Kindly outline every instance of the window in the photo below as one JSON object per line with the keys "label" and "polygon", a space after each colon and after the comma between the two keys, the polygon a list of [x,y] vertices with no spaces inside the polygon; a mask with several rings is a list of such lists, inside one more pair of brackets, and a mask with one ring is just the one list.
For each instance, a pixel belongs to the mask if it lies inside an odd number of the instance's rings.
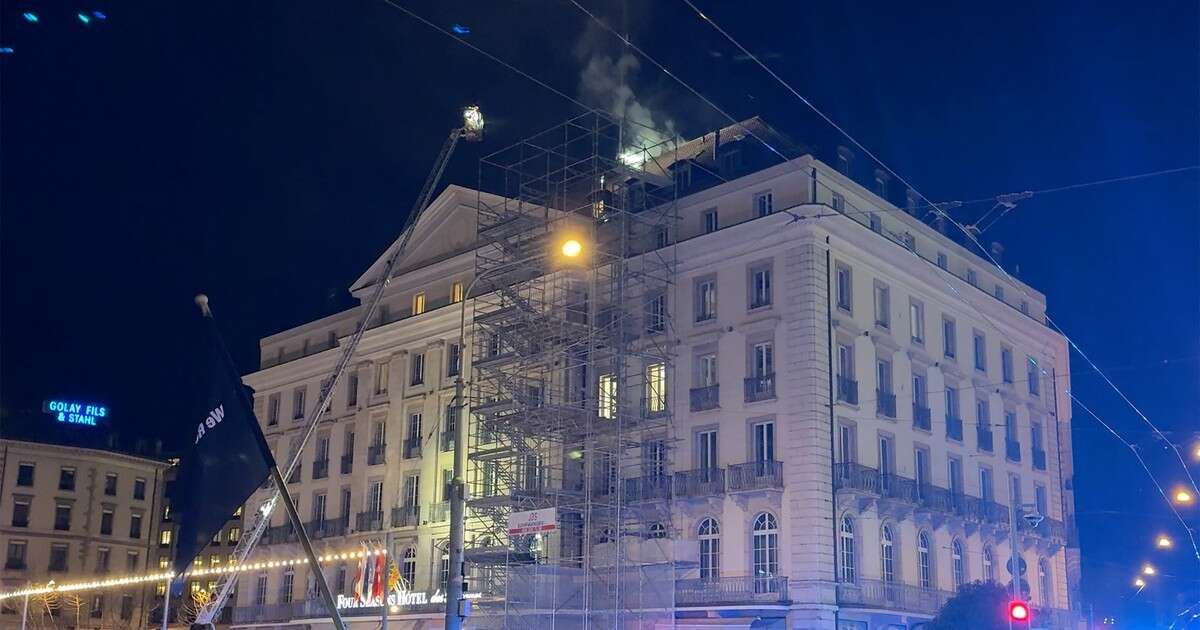
{"label": "window", "polygon": [[281,397],[280,393],[273,393],[268,398],[268,408],[267,412],[268,426],[274,426],[278,424],[280,411]]}
{"label": "window", "polygon": [[993,474],[990,468],[981,467],[979,472],[980,480],[980,495],[983,501],[994,501]]}
{"label": "window", "polygon": [[918,543],[917,548],[919,575],[919,583],[922,588],[932,588],[933,579],[932,574],[933,569],[932,565],[930,540],[928,532],[922,530],[917,537]]}
{"label": "window", "polygon": [[669,232],[665,226],[656,226],[654,230],[655,248],[663,248],[668,246],[670,241],[669,238]]}
{"label": "window", "polygon": [[697,385],[700,387],[710,387],[719,384],[718,363],[717,354],[711,353],[698,357],[697,362]]}
{"label": "window", "polygon": [[61,531],[70,531],[72,506],[69,504],[60,503],[56,505],[54,523],[54,529]]}
{"label": "window", "polygon": [[937,266],[944,270],[948,270],[948,258],[946,254],[939,252],[937,255]]}
{"label": "window", "polygon": [[873,192],[880,197],[885,199],[887,198],[889,178],[887,174],[880,169],[876,169],[875,174]]}
{"label": "window", "polygon": [[874,232],[878,234],[882,234],[883,230],[882,221],[881,217],[872,212],[869,218],[869,223],[870,229]]}
{"label": "window", "polygon": [[411,589],[414,587],[416,566],[416,553],[415,549],[409,548],[403,553],[401,567],[401,580],[406,589]]}
{"label": "window", "polygon": [[133,595],[129,594],[124,594],[121,599],[120,610],[120,619],[123,621],[132,621],[134,600]]}
{"label": "window", "polygon": [[17,480],[17,485],[24,487],[31,487],[34,485],[35,473],[35,463],[21,462],[18,467]]}
{"label": "window", "polygon": [[327,494],[323,493],[314,494],[311,509],[311,518],[317,528],[321,527],[326,518]]}
{"label": "window", "polygon": [[695,306],[696,310],[695,317],[696,322],[708,321],[716,318],[717,314],[717,292],[716,279],[708,278],[697,281],[695,287]]}
{"label": "window", "polygon": [[1046,487],[1040,484],[1035,484],[1035,508],[1038,514],[1048,517],[1048,504]]}
{"label": "window", "polygon": [[130,572],[134,572],[138,570],[139,566],[139,553],[136,551],[128,551],[127,554],[126,570]]}
{"label": "window", "polygon": [[374,389],[375,393],[379,395],[386,394],[388,391],[390,375],[390,363],[383,361],[375,365],[375,384]]}
{"label": "window", "polygon": [[769,191],[755,194],[754,199],[754,205],[757,217],[763,217],[773,213],[773,202],[772,193]]}
{"label": "window", "polygon": [[851,165],[853,154],[847,147],[838,147],[837,156],[837,171],[842,174],[848,176],[850,175]]}
{"label": "window", "polygon": [[1002,346],[1001,351],[1001,357],[1002,379],[1004,384],[1011,384],[1014,382],[1013,355],[1012,349]]}
{"label": "window", "polygon": [[995,582],[994,563],[994,556],[992,548],[989,546],[984,548],[982,556],[983,578],[985,582]]}
{"label": "window", "polygon": [[104,494],[107,496],[116,496],[117,492],[118,479],[118,475],[114,473],[105,473]]}
{"label": "window", "polygon": [[449,574],[449,557],[447,552],[443,551],[441,555],[440,570],[440,582],[441,588],[444,592],[448,584]]}
{"label": "window", "polygon": [[946,358],[953,358],[956,356],[956,324],[954,320],[949,318],[943,317],[942,321],[943,343],[943,353]]}
{"label": "window", "polygon": [[962,461],[956,457],[948,457],[948,482],[949,490],[952,495],[959,495],[963,494],[963,482]]}
{"label": "window", "polygon": [[1038,561],[1039,599],[1042,606],[1051,606],[1053,598],[1051,583],[1050,573],[1047,561],[1043,558]]}
{"label": "window", "polygon": [[972,286],[978,287],[978,279],[977,272],[973,269],[968,269],[967,272],[966,281]]}
{"label": "window", "polygon": [[966,582],[965,570],[964,551],[961,540],[955,539],[952,543],[951,548],[953,579],[953,586],[956,591],[960,589]]}
{"label": "window", "polygon": [[752,376],[758,380],[766,379],[773,375],[773,346],[772,342],[764,342],[753,345],[753,355]]}
{"label": "window", "polygon": [[267,574],[259,574],[256,579],[256,585],[254,599],[255,606],[264,606],[267,600],[268,578]]}
{"label": "window", "polygon": [[171,545],[172,537],[172,529],[167,528],[160,531],[160,536],[159,543],[161,547],[166,547]]}
{"label": "window", "polygon": [[447,345],[447,376],[456,376],[460,375],[462,366],[462,347],[457,343],[451,343]]}
{"label": "window", "polygon": [[833,192],[831,195],[831,205],[834,210],[841,212],[845,210],[845,198],[841,193]]}
{"label": "window", "polygon": [[891,475],[895,473],[895,460],[894,441],[890,436],[882,435],[879,438],[878,450],[879,468],[880,473],[884,475]]}
{"label": "window", "polygon": [[707,210],[703,212],[704,227],[704,233],[708,234],[717,231],[719,228],[718,210],[715,208]]}
{"label": "window", "polygon": [[1022,495],[1020,477],[1014,474],[1009,474],[1009,500],[1011,504],[1018,507],[1018,512],[1022,501]]}
{"label": "window", "polygon": [[241,532],[241,528],[238,526],[230,526],[227,532],[227,540],[228,544],[233,545],[237,544],[240,540]]}
{"label": "window", "polygon": [[841,424],[839,427],[839,462],[846,463],[857,463],[856,429],[855,425]]}
{"label": "window", "polygon": [[135,478],[133,490],[133,498],[136,500],[144,500],[146,496],[146,479],[142,478]]}
{"label": "window", "polygon": [[30,506],[30,498],[17,498],[14,502],[11,525],[14,527],[19,527],[24,528],[29,526]]}
{"label": "window", "polygon": [[169,569],[171,562],[171,557],[167,555],[159,556],[158,563],[158,569]]}
{"label": "window", "polygon": [[135,539],[140,539],[142,527],[142,514],[134,512],[130,516],[130,524],[129,537]]}
{"label": "window", "polygon": [[699,543],[700,580],[717,580],[720,575],[720,532],[718,522],[712,518],[706,518],[701,521],[697,531]]}
{"label": "window", "polygon": [[1019,308],[1022,314],[1029,315],[1029,306],[1027,300],[1021,300]]}
{"label": "window", "polygon": [[5,568],[12,570],[26,569],[27,541],[10,540],[7,547],[7,552]]}
{"label": "window", "polygon": [[751,273],[751,285],[750,308],[758,308],[772,304],[772,269],[768,266],[752,268]]}
{"label": "window", "polygon": [[976,370],[986,372],[987,368],[986,357],[986,342],[983,334],[976,331],[973,336],[974,366]]}
{"label": "window", "polygon": [[667,403],[667,384],[666,365],[662,363],[654,363],[646,366],[646,410],[651,413],[665,412]]}
{"label": "window", "polygon": [[905,248],[911,251],[915,251],[915,237],[911,233],[905,232],[902,237]]}
{"label": "window", "polygon": [[419,315],[424,313],[426,309],[426,301],[424,292],[415,293],[412,299],[412,315]]}
{"label": "window", "polygon": [[837,305],[839,308],[848,312],[852,312],[853,305],[852,298],[852,273],[850,268],[840,263],[836,263],[836,289]]}
{"label": "window", "polygon": [[334,589],[335,594],[345,592],[346,588],[347,568],[343,565],[339,565],[336,570],[335,574]]}
{"label": "window", "polygon": [[921,447],[916,447],[914,450],[914,467],[916,487],[917,493],[928,492],[926,488],[930,482],[930,457],[928,449]]}
{"label": "window", "polygon": [[885,328],[890,328],[890,289],[885,285],[876,283],[874,289],[875,325]]}
{"label": "window", "polygon": [[994,296],[1000,300],[1004,300],[1005,296],[1004,286],[997,284],[994,288]]}
{"label": "window", "polygon": [[759,474],[768,474],[762,464],[776,461],[774,447],[774,421],[767,421],[754,424],[752,429],[754,454],[754,461],[760,465]]}
{"label": "window", "polygon": [[351,370],[347,378],[346,391],[346,404],[347,408],[353,408],[357,406],[358,391],[359,385],[359,376],[357,370]]}
{"label": "window", "polygon": [[848,515],[842,516],[839,532],[840,570],[840,581],[846,583],[856,583],[856,569],[854,539],[854,520]]}
{"label": "window", "polygon": [[71,491],[75,490],[76,471],[74,467],[62,467],[60,470],[60,477],[58,486],[58,490]]}
{"label": "window", "polygon": [[757,515],[753,522],[752,547],[753,552],[752,563],[753,574],[755,578],[773,576],[778,573],[778,527],[776,518],[772,513],[764,512]]}
{"label": "window", "polygon": [[877,376],[878,388],[881,393],[887,394],[891,394],[893,390],[892,375],[892,367],[890,361],[882,359],[877,359]]}
{"label": "window", "polygon": [[666,298],[665,293],[657,292],[647,299],[646,304],[646,319],[645,323],[647,332],[654,333],[665,331],[667,319]]}
{"label": "window", "polygon": [[885,524],[881,531],[881,546],[880,550],[881,570],[881,576],[884,582],[891,583],[896,582],[894,542],[893,532],[890,525]]}
{"label": "window", "polygon": [[368,490],[367,505],[366,503],[367,512],[377,515],[382,513],[383,482],[378,480],[369,482]]}
{"label": "window", "polygon": [[615,374],[603,374],[599,376],[598,393],[598,413],[599,417],[607,419],[615,419],[617,415],[617,386]]}
{"label": "window", "polygon": [[696,433],[697,452],[697,468],[704,471],[711,471],[719,466],[717,455],[717,439],[718,435],[716,429],[701,431]]}
{"label": "window", "polygon": [[416,386],[424,383],[425,353],[414,353],[411,358],[410,385]]}
{"label": "window", "polygon": [[100,533],[103,535],[112,535],[113,527],[114,513],[112,509],[105,508],[102,512],[100,527]]}
{"label": "window", "polygon": [[838,375],[842,380],[851,381],[855,379],[854,361],[853,360],[854,355],[851,346],[840,342],[837,346],[838,356]]}
{"label": "window", "polygon": [[[959,414],[959,390],[951,385],[947,385],[944,393],[946,405],[946,417],[957,419],[962,417]],[[959,439],[962,439],[960,434]]]}
{"label": "window", "polygon": [[280,590],[279,603],[291,603],[293,600],[294,584],[294,574],[293,570],[289,569],[283,574]]}
{"label": "window", "polygon": [[52,543],[51,546],[48,567],[48,571],[67,571],[67,562],[69,550],[69,545],[65,543]]}
{"label": "window", "polygon": [[1033,357],[1027,357],[1027,375],[1028,393],[1032,396],[1040,396],[1040,369],[1036,361]]}
{"label": "window", "polygon": [[924,309],[922,303],[915,301],[910,301],[910,335],[912,342],[919,344],[924,344]]}
{"label": "window", "polygon": [[1005,435],[1007,440],[1014,443],[1018,437],[1017,433],[1018,431],[1016,416],[1015,412],[1011,411],[1004,411],[1004,417]]}

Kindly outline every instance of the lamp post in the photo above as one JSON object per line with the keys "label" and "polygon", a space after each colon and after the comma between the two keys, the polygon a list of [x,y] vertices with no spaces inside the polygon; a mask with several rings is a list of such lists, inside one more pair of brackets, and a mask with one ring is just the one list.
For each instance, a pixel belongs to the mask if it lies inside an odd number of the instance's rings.
{"label": "lamp post", "polygon": [[[465,319],[467,302],[476,283],[489,274],[538,261],[553,255],[554,251],[547,251],[528,258],[495,267],[475,276],[464,291],[460,309],[460,322],[458,339],[459,359],[453,405],[455,412],[453,477],[450,484],[450,535],[448,557],[450,574],[447,581],[445,620],[444,624],[445,630],[461,630],[465,611],[463,604],[465,516],[466,505],[465,482],[466,436],[466,420],[463,416],[464,372],[465,340]],[[567,238],[559,243],[558,254],[567,259],[580,258],[584,248],[580,239]]]}

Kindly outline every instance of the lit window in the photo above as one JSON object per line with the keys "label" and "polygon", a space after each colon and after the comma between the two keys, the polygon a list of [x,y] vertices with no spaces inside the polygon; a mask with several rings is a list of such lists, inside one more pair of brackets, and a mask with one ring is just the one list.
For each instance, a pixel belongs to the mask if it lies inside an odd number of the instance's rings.
{"label": "lit window", "polygon": [[611,374],[602,374],[599,379],[598,392],[598,414],[601,418],[610,419],[616,418],[617,412],[617,387],[615,375]]}
{"label": "lit window", "polygon": [[770,588],[769,583],[760,585],[759,579],[778,575],[778,524],[774,515],[765,511],[757,515],[753,523],[752,548],[753,555],[752,563],[756,592],[762,592],[764,588]]}
{"label": "lit window", "polygon": [[454,282],[451,288],[450,297],[451,303],[459,303],[463,301],[464,297],[464,287],[462,282]]}
{"label": "lit window", "polygon": [[646,410],[651,413],[665,412],[667,401],[667,386],[666,365],[662,363],[654,363],[646,366]]}
{"label": "lit window", "polygon": [[425,313],[426,305],[425,294],[421,292],[414,295],[412,301],[412,315],[419,315]]}
{"label": "lit window", "polygon": [[172,529],[163,529],[160,533],[160,546],[169,546],[172,541]]}

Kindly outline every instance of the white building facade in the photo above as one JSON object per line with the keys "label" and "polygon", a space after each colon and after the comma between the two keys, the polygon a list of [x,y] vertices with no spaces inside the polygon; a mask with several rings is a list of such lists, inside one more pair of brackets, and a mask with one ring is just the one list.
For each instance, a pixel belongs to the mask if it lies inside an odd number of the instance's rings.
{"label": "white building facade", "polygon": [[[667,309],[678,342],[670,385],[674,424],[668,449],[673,537],[689,562],[679,563],[675,601],[677,627],[770,627],[866,630],[920,627],[961,584],[981,580],[1008,583],[1010,501],[1018,504],[1017,539],[1038,627],[1069,627],[1079,576],[1072,493],[1068,352],[1063,338],[1044,325],[1045,297],[999,274],[984,260],[886,199],[886,178],[878,177],[874,193],[847,177],[850,159],[844,152],[836,168],[807,156],[691,188],[691,163],[672,167],[680,184],[678,229],[663,246],[673,247],[679,264]],[[289,485],[320,554],[347,552],[391,538],[394,557],[414,591],[435,593],[445,584],[446,487],[453,464],[449,428],[454,378],[471,354],[458,347],[459,303],[473,271],[476,192],[451,185],[426,211],[386,293],[385,304],[305,453],[299,473]],[[293,453],[304,422],[356,321],[356,308],[263,339],[261,369],[247,377],[264,430],[281,463]],[[234,626],[322,623],[306,568],[289,565],[241,576]],[[299,556],[299,549],[280,513],[253,561]],[[393,625],[441,624],[437,605],[395,610]],[[355,564],[325,565],[334,593],[349,594]],[[378,262],[351,289],[361,300],[376,280]],[[725,152],[749,151],[749,140],[736,139],[712,150]],[[246,504],[252,510],[267,497],[264,489]]]}

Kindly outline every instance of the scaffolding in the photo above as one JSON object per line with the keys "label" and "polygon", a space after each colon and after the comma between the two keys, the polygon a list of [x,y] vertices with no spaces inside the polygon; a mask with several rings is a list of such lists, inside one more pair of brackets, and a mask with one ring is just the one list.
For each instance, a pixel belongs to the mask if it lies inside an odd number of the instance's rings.
{"label": "scaffolding", "polygon": [[[667,167],[676,158],[674,140],[641,147],[640,134],[601,113],[592,111],[481,159],[479,191],[478,212],[479,247],[476,254],[468,454],[469,513],[466,557],[471,591],[480,591],[470,625],[485,628],[654,628],[673,623],[674,572],[668,459],[672,425],[673,336],[666,306],[675,271],[676,189]],[[512,513],[553,509],[554,531],[509,536],[509,518]],[[584,244],[578,257],[564,257],[558,246],[570,238]]]}

